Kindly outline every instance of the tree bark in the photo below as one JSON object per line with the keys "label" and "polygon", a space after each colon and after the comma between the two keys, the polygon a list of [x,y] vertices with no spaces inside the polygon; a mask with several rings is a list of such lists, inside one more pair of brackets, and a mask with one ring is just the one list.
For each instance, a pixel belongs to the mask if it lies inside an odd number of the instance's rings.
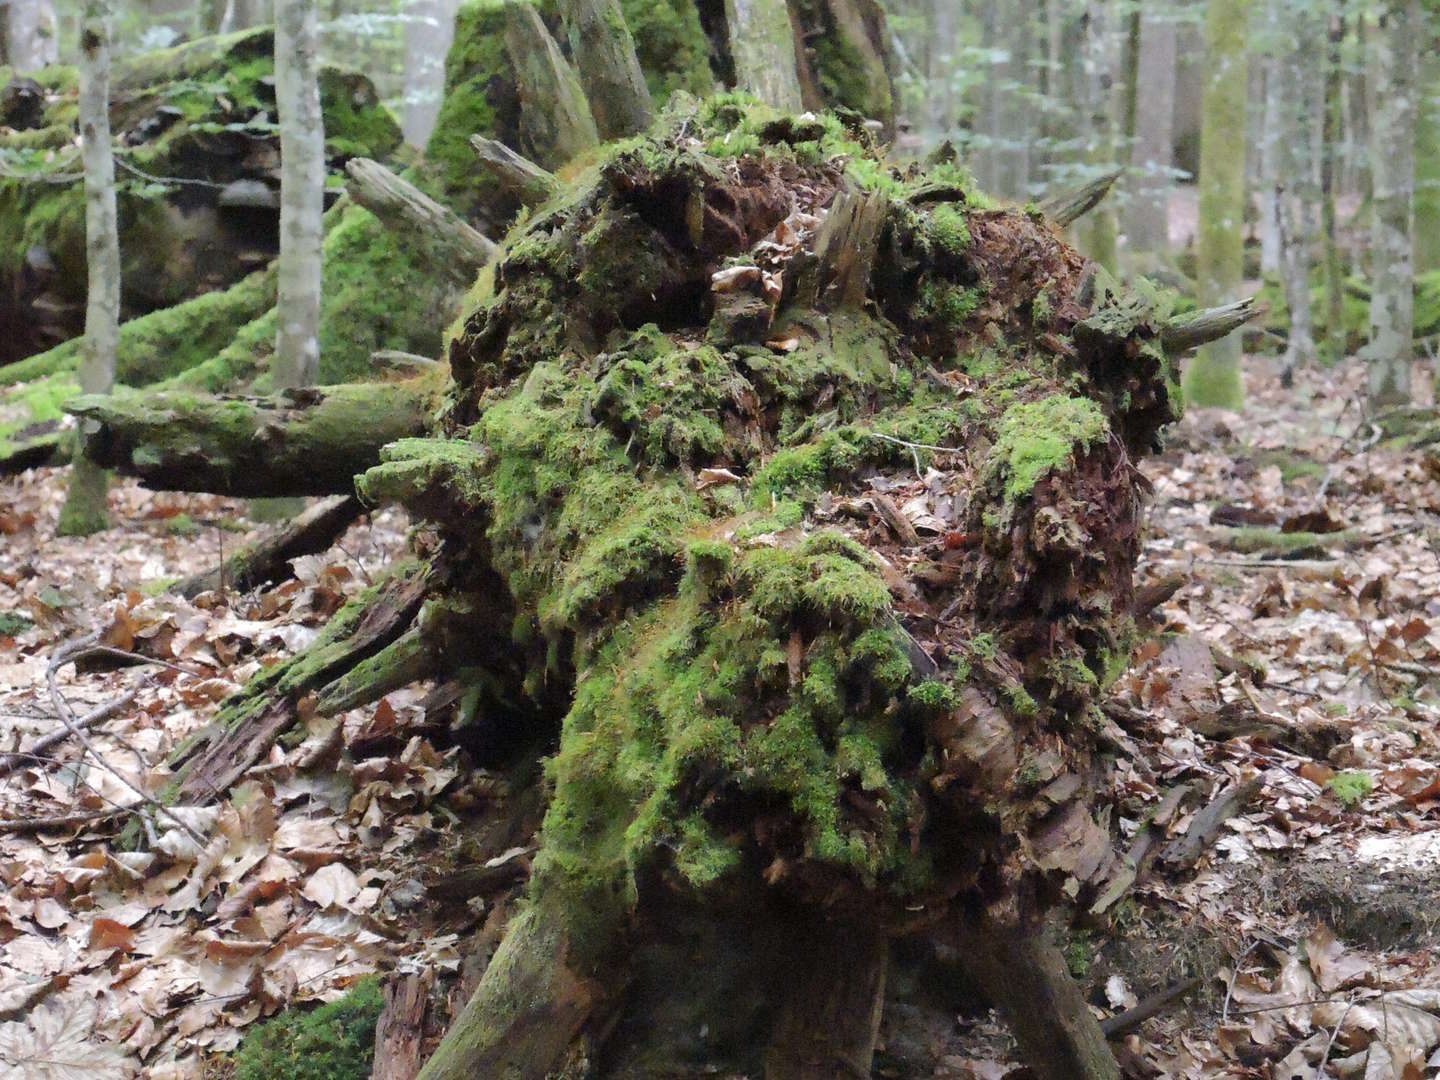
{"label": "tree bark", "polygon": [[599,135],[580,81],[562,54],[533,6],[518,0],[509,0],[506,7],[505,41],[514,69],[521,106],[521,134],[525,153],[547,168],[556,168],[597,144]]}
{"label": "tree bark", "polygon": [[380,448],[397,439],[424,433],[439,390],[436,378],[426,376],[404,383],[371,383],[287,390],[271,398],[215,397],[175,392],[154,392],[116,397],[81,396],[65,406],[85,423],[85,456],[95,463],[137,476],[150,487],[168,490],[207,491],[248,498],[351,493],[354,476],[380,461]]}
{"label": "tree bark", "polygon": [[1130,251],[1165,252],[1169,249],[1168,204],[1173,184],[1169,174],[1172,166],[1172,134],[1177,53],[1176,27],[1173,13],[1163,10],[1154,13],[1148,6],[1141,16],[1141,35],[1138,59],[1137,85],[1144,88],[1144,107],[1137,109],[1135,138],[1130,160],[1135,176],[1125,229]]}
{"label": "tree bark", "polygon": [[536,206],[548,199],[558,188],[558,182],[552,173],[539,167],[501,142],[478,135],[472,135],[470,141],[480,163],[496,180],[504,190],[513,195],[525,206]]}
{"label": "tree bark", "polygon": [[1336,189],[1340,174],[1344,114],[1343,103],[1343,65],[1342,50],[1345,28],[1342,0],[1340,10],[1330,15],[1327,38],[1320,180],[1321,216],[1323,238],[1326,302],[1327,359],[1336,363],[1345,356],[1348,346],[1343,309],[1344,271],[1337,237]]}
{"label": "tree bark", "polygon": [[1419,44],[1424,28],[1418,0],[1389,0],[1380,7],[1379,21],[1371,33],[1367,72],[1373,82],[1370,150],[1373,206],[1370,249],[1372,294],[1369,310],[1368,385],[1370,402],[1378,407],[1405,404],[1411,399],[1410,368],[1413,354],[1414,154],[1417,114],[1417,69]]}
{"label": "tree bark", "polygon": [[1418,93],[1419,107],[1417,130],[1415,175],[1414,272],[1420,275],[1440,268],[1440,60],[1433,49],[1426,49],[1420,60]]}
{"label": "tree bark", "polygon": [[[56,63],[58,59],[58,27],[54,6],[49,0],[8,0],[5,12],[6,50],[6,62],[17,71],[28,72]],[[90,17],[88,7],[85,18]]]}
{"label": "tree bark", "polygon": [[445,79],[445,58],[453,37],[457,0],[409,0],[405,13],[405,73],[404,98],[401,113],[401,126],[406,142],[413,147],[423,148],[434,128],[443,96]]}
{"label": "tree bark", "polygon": [[325,153],[317,65],[317,18],[314,0],[275,0],[275,84],[281,143],[281,194],[276,353],[272,362],[273,383],[279,388],[309,386],[315,381],[319,368],[319,327],[321,296],[321,254]]}
{"label": "tree bark", "polygon": [[[1243,275],[1244,141],[1236,136],[1244,129],[1246,89],[1246,33],[1248,4],[1243,0],[1208,0],[1205,29],[1207,67],[1204,93],[1199,184],[1200,218],[1197,247],[1197,284],[1200,303],[1211,306],[1233,301]],[[1234,338],[1224,338],[1203,348],[1187,365],[1184,382],[1187,399],[1198,405],[1238,409],[1244,401],[1240,370],[1241,342]]]}
{"label": "tree bark", "polygon": [[561,8],[576,65],[601,139],[612,139],[634,135],[648,126],[652,115],[651,99],[631,35],[619,0],[563,0]]}
{"label": "tree bark", "polygon": [[1317,105],[1323,105],[1323,69],[1314,60],[1324,50],[1324,25],[1320,14],[1306,10],[1292,11],[1287,5],[1275,15],[1280,50],[1269,73],[1277,85],[1268,97],[1281,133],[1274,153],[1277,166],[1274,207],[1278,229],[1280,264],[1290,322],[1285,361],[1291,368],[1312,362],[1315,354],[1310,301],[1311,242],[1318,229],[1318,163],[1315,156],[1319,133],[1316,129]]}
{"label": "tree bark", "polygon": [[[83,393],[107,394],[114,385],[119,321],[121,274],[114,167],[109,120],[110,54],[113,14],[108,0],[86,0],[81,27],[81,82],[80,122],[82,131],[86,217],[87,289],[86,324],[79,380]],[[107,476],[91,462],[82,459],[76,463],[57,529],[64,535],[86,535],[107,527],[106,508]]]}
{"label": "tree bark", "polygon": [[355,202],[367,209],[388,226],[402,243],[422,256],[432,269],[448,277],[460,288],[469,288],[478,272],[494,254],[496,245],[449,210],[379,163],[365,158],[354,158],[345,166],[348,177],[347,191]]}
{"label": "tree bark", "polygon": [[734,65],[736,88],[748,92],[780,111],[800,112],[804,107],[797,65],[797,51],[794,30],[785,0],[724,0],[730,52]]}

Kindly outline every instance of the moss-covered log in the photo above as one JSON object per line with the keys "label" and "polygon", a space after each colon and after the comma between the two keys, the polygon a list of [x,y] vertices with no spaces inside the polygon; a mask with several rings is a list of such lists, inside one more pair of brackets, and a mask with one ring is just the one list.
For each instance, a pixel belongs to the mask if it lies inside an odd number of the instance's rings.
{"label": "moss-covered log", "polygon": [[423,432],[431,422],[440,387],[435,375],[396,384],[360,384],[287,390],[272,398],[214,397],[178,392],[76,397],[65,409],[84,421],[84,452],[94,462],[138,477],[148,485],[164,489],[219,492],[246,498],[293,494],[326,495],[351,492],[355,474],[378,462],[381,448],[392,441]]}

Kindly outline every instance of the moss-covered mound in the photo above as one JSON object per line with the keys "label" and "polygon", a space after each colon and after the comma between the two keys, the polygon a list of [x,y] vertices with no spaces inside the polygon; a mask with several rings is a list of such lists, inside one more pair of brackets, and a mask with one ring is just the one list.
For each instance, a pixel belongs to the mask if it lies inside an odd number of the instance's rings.
{"label": "moss-covered mound", "polygon": [[[1179,408],[1173,369],[1145,303],[1096,294],[1086,265],[1039,216],[990,206],[955,165],[896,173],[832,116],[783,117],[740,97],[676,102],[651,134],[620,144],[511,233],[492,283],[450,341],[449,438],[401,441],[359,483],[365,498],[402,500],[442,534],[453,605],[483,565],[507,583],[515,654],[530,659],[516,695],[566,703],[533,890],[539,919],[560,919],[575,970],[601,969],[654,889],[721,898],[762,883],[769,894],[898,925],[958,909],[1024,919],[1063,894],[1087,903],[1111,884],[1119,865],[1091,797],[1108,727],[1095,699],[1125,664],[1140,501],[1130,456],[1146,452]],[[454,665],[485,667],[485,656],[452,656]]]}
{"label": "moss-covered mound", "polygon": [[[277,206],[273,173],[278,161],[278,134],[273,88],[273,36],[263,28],[147,53],[116,67],[111,118],[116,147],[124,309],[128,318],[237,281],[274,252]],[[7,339],[0,360],[16,359],[78,332],[85,283],[84,214],[76,133],[78,87],[72,69],[54,68],[33,74],[46,96],[33,128],[0,137],[0,153],[10,177],[0,181],[0,277],[16,308],[8,316],[22,332]],[[367,79],[359,74],[326,65],[320,75],[328,151],[337,167],[351,156],[387,157],[400,144],[400,130]]]}

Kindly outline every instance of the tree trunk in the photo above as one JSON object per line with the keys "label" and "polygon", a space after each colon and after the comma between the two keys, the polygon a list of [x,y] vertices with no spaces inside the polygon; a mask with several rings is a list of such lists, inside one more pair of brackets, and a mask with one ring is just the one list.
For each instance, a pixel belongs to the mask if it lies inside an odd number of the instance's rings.
{"label": "tree trunk", "polygon": [[1324,81],[1321,67],[1314,60],[1325,48],[1325,28],[1321,15],[1305,11],[1291,11],[1287,6],[1277,25],[1284,23],[1283,48],[1270,73],[1278,84],[1271,101],[1280,113],[1281,139],[1276,149],[1277,179],[1275,204],[1280,242],[1280,265],[1291,326],[1284,360],[1290,368],[1311,363],[1315,354],[1310,305],[1311,245],[1318,229],[1317,146],[1317,105],[1323,106]]}
{"label": "tree trunk", "polygon": [[1337,236],[1336,189],[1340,173],[1343,126],[1343,65],[1342,50],[1345,28],[1343,2],[1341,8],[1330,16],[1325,66],[1324,110],[1322,123],[1321,206],[1326,299],[1327,358],[1333,363],[1342,360],[1348,349],[1343,307],[1344,273]]}
{"label": "tree trunk", "polygon": [[1414,154],[1417,116],[1417,69],[1419,44],[1424,28],[1418,0],[1391,0],[1381,6],[1378,22],[1371,35],[1367,69],[1373,85],[1370,146],[1373,212],[1371,234],[1371,301],[1369,310],[1368,381],[1370,402],[1377,406],[1404,404],[1410,400],[1410,368],[1412,359],[1413,295]]}
{"label": "tree trunk", "polygon": [[556,168],[597,144],[599,138],[592,114],[579,80],[551,36],[534,7],[518,0],[509,0],[506,6],[505,41],[514,69],[521,106],[521,132],[525,153],[547,168]]}
{"label": "tree trunk", "polygon": [[[82,131],[86,214],[87,287],[86,326],[79,380],[82,391],[94,394],[107,394],[114,385],[119,318],[121,274],[114,167],[109,120],[110,50],[113,16],[108,0],[86,0],[81,27],[81,80],[80,123]],[[82,458],[74,466],[67,498],[57,528],[62,535],[87,535],[107,527],[106,498],[108,478],[95,464]]]}
{"label": "tree trunk", "polygon": [[8,0],[5,11],[6,51],[8,64],[17,71],[30,72],[58,62],[58,26],[54,6],[49,0]]}
{"label": "tree trunk", "polygon": [[66,409],[83,421],[86,457],[101,465],[121,469],[151,486],[167,490],[210,491],[240,497],[267,497],[338,494],[353,491],[353,476],[380,461],[380,448],[396,440],[425,432],[439,391],[436,377],[428,375],[403,383],[289,389],[272,398],[212,398],[201,395],[153,392],[116,397],[82,396],[67,403]]}
{"label": "tree trunk", "polygon": [[317,71],[317,18],[314,0],[276,0],[275,63],[275,88],[281,135],[281,192],[276,351],[271,367],[276,388],[311,386],[319,372],[319,327],[321,296],[321,256],[325,150]]}
{"label": "tree trunk", "polygon": [[405,51],[405,74],[401,126],[406,142],[413,147],[423,147],[434,129],[443,96],[445,79],[445,58],[453,37],[457,0],[409,0],[405,13],[404,47]]}
{"label": "tree trunk", "polygon": [[[1199,183],[1200,217],[1197,248],[1197,284],[1200,303],[1211,306],[1233,301],[1243,276],[1244,141],[1236,136],[1244,130],[1247,7],[1245,0],[1207,0],[1205,33],[1207,65],[1204,99]],[[1241,342],[1232,336],[1204,347],[1188,364],[1185,374],[1186,398],[1198,405],[1238,409],[1244,402],[1240,370]]]}
{"label": "tree trunk", "polygon": [[730,54],[733,61],[736,88],[747,92],[781,111],[799,112],[804,108],[797,66],[797,45],[789,11],[784,0],[725,0],[725,12]]}
{"label": "tree trunk", "polygon": [[1415,249],[1414,270],[1417,276],[1440,268],[1440,56],[1431,48],[1423,51],[1420,62],[1418,92],[1419,108],[1416,141],[1414,245]]}
{"label": "tree trunk", "polygon": [[1148,6],[1141,16],[1141,37],[1138,58],[1137,87],[1144,87],[1144,104],[1137,111],[1136,137],[1130,159],[1135,176],[1125,229],[1130,251],[1164,253],[1169,250],[1168,205],[1173,183],[1169,175],[1172,167],[1172,134],[1177,53],[1176,27],[1173,14],[1167,11],[1151,12]]}
{"label": "tree trunk", "polygon": [[619,0],[563,0],[561,7],[576,65],[601,139],[612,139],[633,135],[648,127],[651,120],[651,99],[630,32]]}
{"label": "tree trunk", "polygon": [[449,277],[458,288],[464,289],[473,284],[476,275],[495,252],[496,245],[450,211],[380,164],[365,158],[354,158],[345,166],[349,179],[347,190],[354,201],[370,211],[390,228],[403,243],[423,258],[434,273]]}
{"label": "tree trunk", "polygon": [[[1109,170],[1120,160],[1116,149],[1118,81],[1116,77],[1118,36],[1116,32],[1117,10],[1112,0],[1087,0],[1084,61],[1086,98],[1084,107],[1086,138],[1085,162],[1091,170]],[[1081,247],[1098,263],[1113,273],[1118,269],[1118,226],[1115,210],[1103,204],[1086,218],[1078,233]]]}

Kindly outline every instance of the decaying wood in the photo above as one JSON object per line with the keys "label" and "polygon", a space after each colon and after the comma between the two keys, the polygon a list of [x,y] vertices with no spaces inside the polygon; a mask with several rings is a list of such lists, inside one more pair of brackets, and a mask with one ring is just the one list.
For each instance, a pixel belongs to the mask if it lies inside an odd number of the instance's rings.
{"label": "decaying wood", "polygon": [[1184,869],[1194,865],[1212,845],[1226,822],[1240,812],[1259,792],[1263,783],[1262,777],[1257,775],[1239,784],[1232,786],[1195,815],[1185,834],[1171,842],[1161,853],[1161,862],[1172,871]]}
{"label": "decaying wood", "polygon": [[480,163],[498,182],[503,190],[513,195],[525,206],[538,206],[558,190],[559,185],[554,175],[518,153],[504,143],[478,135],[471,135],[470,142]]}
{"label": "decaying wood", "polygon": [[314,647],[296,662],[270,670],[225,705],[215,722],[184,746],[171,763],[181,769],[180,795],[187,800],[208,800],[226,791],[269,750],[276,738],[296,721],[298,700],[341,676],[388,645],[414,621],[426,592],[427,575],[413,569],[397,574],[380,587],[349,633],[338,632],[339,620],[334,618]]}
{"label": "decaying wood", "polygon": [[556,168],[598,144],[599,137],[591,111],[578,77],[565,59],[532,4],[510,0],[506,6],[505,42],[514,67],[517,90],[521,101],[521,130],[525,153],[547,168]]}
{"label": "decaying wood", "polygon": [[422,377],[402,383],[345,385],[288,390],[272,397],[214,397],[172,391],[118,396],[81,395],[66,404],[66,410],[87,421],[84,453],[98,464],[138,477],[149,486],[171,490],[217,492],[246,498],[288,495],[327,495],[352,492],[354,476],[379,461],[381,447],[400,438],[420,434],[428,428],[438,386],[434,379]]}
{"label": "decaying wood", "polygon": [[306,509],[292,521],[226,559],[217,567],[194,575],[177,584],[175,591],[189,600],[203,592],[226,588],[244,592],[268,581],[274,581],[286,576],[288,563],[296,558],[326,550],[363,512],[363,507],[353,495],[336,495],[322,500]]}
{"label": "decaying wood", "polygon": [[1247,322],[1264,314],[1266,309],[1257,304],[1257,298],[1252,296],[1235,302],[1171,320],[1162,330],[1162,345],[1169,354],[1176,355],[1223,337]]}
{"label": "decaying wood", "polygon": [[376,1024],[372,1075],[390,1080],[412,1080],[419,1072],[423,1047],[424,1023],[434,972],[428,969],[422,973],[396,974],[387,979],[384,988],[384,1005]]}
{"label": "decaying wood", "polygon": [[645,79],[619,0],[562,0],[561,10],[580,77],[601,139],[609,139],[632,136],[645,128],[651,123],[652,103]]}
{"label": "decaying wood", "polygon": [[1040,210],[1060,227],[1067,227],[1086,214],[1102,201],[1122,174],[1123,170],[1116,169],[1108,172],[1085,184],[1059,192],[1044,199],[1039,203]]}
{"label": "decaying wood", "polygon": [[883,194],[842,192],[835,199],[816,238],[815,254],[820,266],[820,279],[827,299],[844,304],[859,304],[867,294],[881,224],[885,216],[887,201]]}
{"label": "decaying wood", "polygon": [[959,947],[966,964],[985,992],[1004,1012],[1020,1046],[1025,1061],[1040,1080],[1120,1080],[1120,1071],[1106,1044],[1105,1036],[1077,984],[1071,977],[1062,954],[1038,926],[1010,931],[991,924],[962,929]]}
{"label": "decaying wood", "polygon": [[384,349],[371,352],[370,361],[377,371],[385,372],[390,371],[411,375],[432,369],[441,362],[432,358],[399,350]]}
{"label": "decaying wood", "polygon": [[477,272],[495,253],[496,245],[454,213],[378,162],[364,158],[356,158],[347,163],[347,191],[351,198],[389,226],[400,242],[422,254],[433,269],[449,277],[459,288],[468,288],[473,282]]}
{"label": "decaying wood", "polygon": [[802,946],[805,963],[787,987],[764,1063],[766,1080],[824,1080],[869,1078],[884,1002],[889,943],[881,928],[873,923],[843,921],[806,930],[815,939]]}
{"label": "decaying wood", "polygon": [[1135,1006],[1101,1022],[1101,1028],[1107,1039],[1118,1039],[1133,1031],[1146,1021],[1162,1012],[1167,1006],[1193,992],[1201,986],[1203,980],[1199,977],[1192,977],[1180,981],[1146,997]]}
{"label": "decaying wood", "polygon": [[419,627],[414,627],[369,659],[357,665],[319,694],[315,705],[317,715],[329,716],[376,701],[388,693],[424,679],[436,671],[438,658]]}

